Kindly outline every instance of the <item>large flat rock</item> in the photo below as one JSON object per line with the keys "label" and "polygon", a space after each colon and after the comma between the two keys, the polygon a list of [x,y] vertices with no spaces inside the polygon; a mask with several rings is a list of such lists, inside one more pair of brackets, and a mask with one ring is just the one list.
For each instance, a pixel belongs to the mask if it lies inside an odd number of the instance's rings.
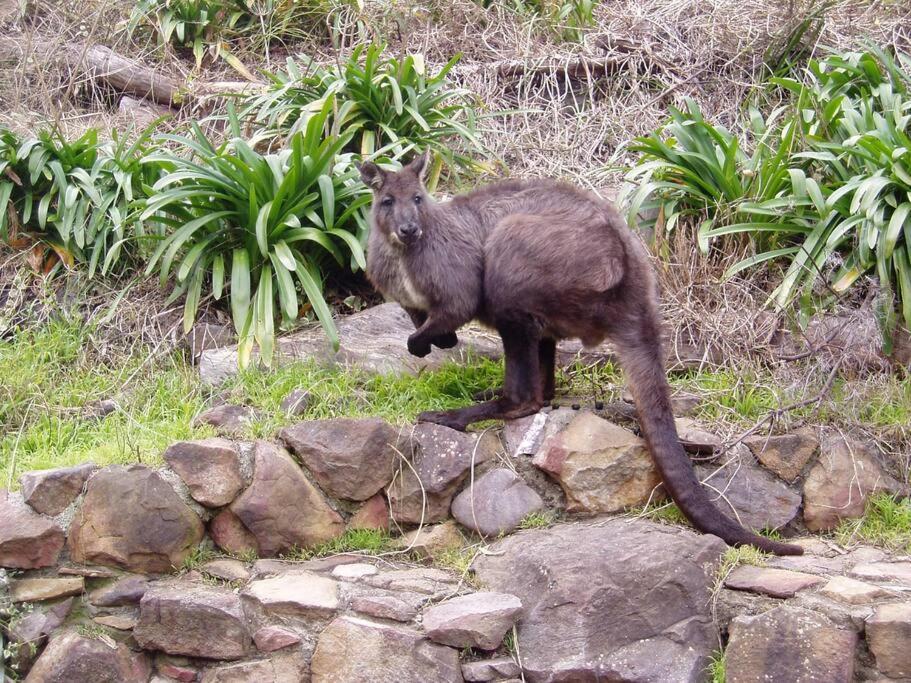
{"label": "large flat rock", "polygon": [[[427,369],[435,369],[450,361],[462,361],[469,355],[497,358],[502,356],[502,345],[496,333],[473,323],[458,330],[459,343],[457,347],[447,350],[434,349],[426,358],[411,357],[406,348],[406,339],[416,328],[398,304],[386,303],[340,318],[337,323],[340,340],[340,349],[334,353],[322,328],[315,326],[277,339],[273,362],[280,365],[303,360],[314,360],[323,364],[336,364],[354,367],[373,373],[414,374]],[[204,382],[216,385],[237,374],[237,346],[203,350],[199,360],[200,377]],[[614,357],[605,345],[584,350],[578,341],[562,341],[558,347],[558,363],[566,363],[579,354],[587,360],[608,360]]]}
{"label": "large flat rock", "polygon": [[488,589],[517,595],[524,608],[517,630],[526,681],[534,682],[614,680],[700,682],[717,641],[710,609],[715,567],[726,546],[719,539],[645,521],[615,518],[586,523],[560,524],[548,529],[520,532],[499,541],[473,563],[478,578]]}

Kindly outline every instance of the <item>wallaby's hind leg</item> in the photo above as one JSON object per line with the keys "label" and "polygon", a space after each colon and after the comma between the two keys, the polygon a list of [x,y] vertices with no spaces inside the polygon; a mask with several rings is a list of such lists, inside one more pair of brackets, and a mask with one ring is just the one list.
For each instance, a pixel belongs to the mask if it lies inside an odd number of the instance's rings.
{"label": "wallaby's hind leg", "polygon": [[555,396],[555,373],[556,351],[556,340],[552,338],[543,338],[539,344],[539,359],[542,387],[542,396],[544,401],[551,401]]}
{"label": "wallaby's hind leg", "polygon": [[418,421],[435,423],[459,430],[465,430],[469,424],[487,419],[512,419],[532,414],[540,410],[543,405],[542,383],[538,350],[538,339],[532,327],[508,325],[500,329],[505,355],[505,381],[502,398],[455,410],[425,412],[418,416]]}
{"label": "wallaby's hind leg", "polygon": [[[544,401],[551,401],[555,396],[555,358],[556,340],[549,338],[543,338],[539,343],[538,350],[540,370],[540,376],[542,384],[542,397]],[[504,393],[503,387],[484,390],[473,394],[472,398],[476,401],[488,401],[503,397]]]}

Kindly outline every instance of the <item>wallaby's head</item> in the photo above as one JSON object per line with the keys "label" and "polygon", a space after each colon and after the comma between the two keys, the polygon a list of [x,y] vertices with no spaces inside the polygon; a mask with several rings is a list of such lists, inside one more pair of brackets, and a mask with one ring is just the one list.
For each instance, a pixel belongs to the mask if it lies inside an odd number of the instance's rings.
{"label": "wallaby's head", "polygon": [[428,150],[397,172],[383,170],[371,161],[358,166],[362,180],[373,190],[373,229],[380,231],[386,239],[399,246],[408,246],[420,240],[428,223],[426,219],[426,206],[431,200],[424,186],[424,180],[429,169],[430,152]]}

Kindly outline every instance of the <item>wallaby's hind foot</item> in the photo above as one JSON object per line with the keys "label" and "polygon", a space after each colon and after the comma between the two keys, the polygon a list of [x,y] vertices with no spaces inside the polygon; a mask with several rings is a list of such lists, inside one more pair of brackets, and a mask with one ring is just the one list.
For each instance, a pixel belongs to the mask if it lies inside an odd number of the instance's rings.
{"label": "wallaby's hind foot", "polygon": [[444,411],[429,411],[421,413],[418,417],[418,422],[429,422],[442,425],[460,431],[465,431],[470,424],[486,420],[509,420],[527,416],[538,412],[543,406],[542,402],[533,400],[521,403],[514,403],[504,399],[497,399],[462,408]]}
{"label": "wallaby's hind foot", "polygon": [[458,338],[455,332],[451,332],[439,335],[431,340],[431,344],[441,349],[449,349],[455,347],[458,343]]}

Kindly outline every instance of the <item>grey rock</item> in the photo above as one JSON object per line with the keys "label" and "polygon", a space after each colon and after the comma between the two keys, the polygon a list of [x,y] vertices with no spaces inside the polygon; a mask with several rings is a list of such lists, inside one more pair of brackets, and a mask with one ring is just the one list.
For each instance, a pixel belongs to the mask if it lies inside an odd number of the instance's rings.
{"label": "grey rock", "polygon": [[494,457],[499,447],[499,441],[491,432],[480,435],[456,431],[436,424],[420,423],[414,429],[410,437],[411,448],[403,454],[409,456],[415,471],[403,465],[386,490],[393,519],[400,523],[432,523],[446,520],[452,499],[458,488],[468,475],[469,469],[480,465]]}
{"label": "grey rock", "polygon": [[250,600],[256,603],[270,616],[290,615],[295,616],[322,615],[331,615],[339,608],[338,583],[331,579],[309,572],[300,571],[252,581],[242,593],[245,600]]}
{"label": "grey rock", "polygon": [[473,565],[478,579],[489,589],[517,595],[525,609],[516,630],[527,681],[627,680],[700,681],[717,642],[709,606],[714,580],[714,569],[726,547],[719,539],[645,521],[616,518],[589,523],[560,524],[549,528],[516,533],[490,546],[489,553],[477,558]]}
{"label": "grey rock", "polygon": [[885,604],[877,606],[874,615],[866,621],[865,630],[868,644],[875,658],[877,669],[885,675],[895,678],[911,678],[911,617],[911,602]]}
{"label": "grey rock", "polygon": [[756,681],[780,681],[840,683],[851,683],[854,679],[855,651],[858,641],[857,633],[837,628],[828,618],[811,611],[784,605],[757,616],[738,616],[731,622],[729,642],[725,654],[727,682],[732,683],[744,683]]}
{"label": "grey rock", "polygon": [[149,580],[143,576],[129,576],[116,580],[110,585],[98,588],[90,592],[88,598],[91,604],[101,607],[124,606],[138,604],[149,587]]}
{"label": "grey rock", "polygon": [[513,531],[528,514],[542,509],[544,505],[542,498],[512,471],[504,468],[498,468],[489,471],[463,490],[454,500],[451,509],[453,517],[462,525],[486,536],[495,536]]}
{"label": "grey rock", "polygon": [[293,417],[299,417],[305,415],[312,399],[310,392],[304,389],[297,388],[291,391],[282,401],[280,405],[281,410],[286,414]]}
{"label": "grey rock", "polygon": [[[723,465],[719,468],[700,465],[695,467],[697,475],[708,488],[709,497],[723,513],[739,521],[743,525],[754,530],[775,529],[785,526],[798,514],[802,497],[780,480],[756,464],[755,460],[745,447],[734,447],[727,455]],[[731,509],[731,505],[736,511],[736,516]]]}
{"label": "grey rock", "polygon": [[777,598],[788,598],[792,597],[802,590],[825,582],[825,578],[811,574],[774,568],[743,565],[733,570],[726,578],[724,582],[725,587],[733,589],[758,593]]}
{"label": "grey rock", "polygon": [[462,665],[462,673],[464,680],[473,683],[477,682],[486,683],[492,681],[501,681],[505,679],[518,677],[522,671],[512,658],[506,657],[499,657],[494,659],[467,662]]}
{"label": "grey rock", "polygon": [[350,683],[354,681],[370,681],[378,683],[460,683],[462,679],[457,650],[432,643],[418,632],[403,625],[382,624],[351,616],[341,616],[332,621],[320,635],[311,663],[312,683]]}
{"label": "grey rock", "polygon": [[146,592],[140,604],[140,618],[133,635],[143,649],[160,650],[169,654],[228,660],[243,658],[252,651],[252,642],[239,596],[227,589],[177,583],[155,585]]}
{"label": "grey rock", "polygon": [[245,406],[222,404],[209,409],[198,415],[194,422],[195,426],[206,425],[214,427],[217,433],[231,437],[243,436],[251,424],[257,417],[256,411],[252,408]]}
{"label": "grey rock", "polygon": [[522,603],[515,595],[490,592],[479,592],[450,599],[426,609],[423,614],[423,627],[429,638],[435,642],[459,648],[471,647],[486,650],[494,650],[500,645],[507,631],[513,627],[522,610]]}

